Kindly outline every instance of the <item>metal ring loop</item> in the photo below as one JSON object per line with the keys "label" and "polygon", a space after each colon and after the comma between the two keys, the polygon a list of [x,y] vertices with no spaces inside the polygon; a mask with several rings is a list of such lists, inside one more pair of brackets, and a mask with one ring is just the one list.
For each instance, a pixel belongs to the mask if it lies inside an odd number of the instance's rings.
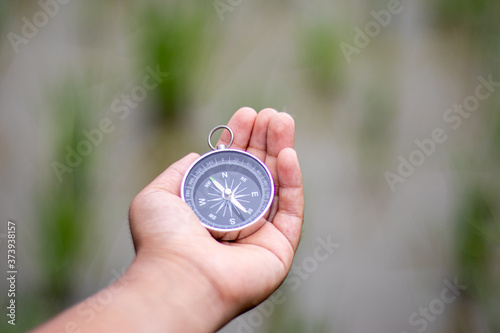
{"label": "metal ring loop", "polygon": [[[227,126],[223,125],[218,125],[220,126],[215,127],[210,133],[208,137],[208,144],[212,150],[221,149],[229,149],[231,146],[234,140],[234,134],[232,130]],[[225,129],[229,131],[231,136],[230,142],[229,142],[228,146],[222,145],[220,145],[225,147],[220,148],[220,146],[219,146],[216,148],[212,145],[211,140],[214,133],[220,129]]]}

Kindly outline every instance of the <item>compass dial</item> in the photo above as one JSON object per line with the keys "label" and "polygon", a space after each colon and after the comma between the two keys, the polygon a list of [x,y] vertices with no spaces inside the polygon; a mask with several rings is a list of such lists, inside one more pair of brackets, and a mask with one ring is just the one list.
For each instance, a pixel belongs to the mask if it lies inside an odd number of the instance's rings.
{"label": "compass dial", "polygon": [[198,216],[203,224],[210,230],[222,232],[244,230],[257,222],[266,214],[270,207],[274,196],[274,186],[270,172],[262,162],[252,155],[243,151],[232,149],[222,149],[210,152],[204,155],[193,164],[185,175],[181,189],[181,195],[184,200]]}

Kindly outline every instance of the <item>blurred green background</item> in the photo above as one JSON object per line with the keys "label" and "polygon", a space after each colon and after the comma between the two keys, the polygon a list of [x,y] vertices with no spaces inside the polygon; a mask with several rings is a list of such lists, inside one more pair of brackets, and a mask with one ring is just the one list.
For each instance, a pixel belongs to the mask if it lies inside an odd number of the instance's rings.
{"label": "blurred green background", "polygon": [[[128,206],[135,195],[164,168],[191,151],[207,152],[206,135],[214,126],[225,123],[239,107],[272,108],[292,114],[297,127],[296,147],[303,169],[307,204],[304,232],[292,273],[280,289],[286,301],[265,308],[259,307],[231,322],[220,332],[500,332],[500,175],[500,91],[495,83],[500,81],[500,3],[494,0],[376,1],[240,1],[218,0],[205,2],[111,0],[107,1],[23,1],[5,0],[0,3],[0,264],[6,268],[6,225],[9,218],[18,222],[18,302],[16,328],[8,326],[5,314],[1,313],[0,332],[24,332],[100,289],[122,273],[135,255],[127,223]],[[317,261],[313,251],[328,237],[341,246],[324,261]],[[450,305],[441,299],[443,287],[454,280],[466,288]],[[427,154],[414,141],[427,142],[437,128],[447,137]],[[409,175],[397,174],[402,160],[415,162]],[[145,88],[143,78],[157,72],[155,87]],[[2,309],[7,303],[7,280],[1,279]],[[489,96],[481,100],[473,98],[480,86]],[[420,314],[422,308],[431,310],[430,318]],[[454,111],[463,104],[474,111]],[[486,87],[482,79],[495,82]]]}

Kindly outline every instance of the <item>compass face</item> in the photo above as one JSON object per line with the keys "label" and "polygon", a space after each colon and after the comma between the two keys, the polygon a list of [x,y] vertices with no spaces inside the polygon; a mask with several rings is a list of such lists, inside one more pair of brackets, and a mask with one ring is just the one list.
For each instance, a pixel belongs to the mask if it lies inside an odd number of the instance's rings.
{"label": "compass face", "polygon": [[199,158],[190,168],[184,177],[181,189],[182,198],[192,209],[208,229],[219,231],[232,231],[244,229],[260,220],[270,208],[274,195],[274,186],[271,174],[265,165],[253,155],[243,151],[232,149],[223,149],[210,152]]}

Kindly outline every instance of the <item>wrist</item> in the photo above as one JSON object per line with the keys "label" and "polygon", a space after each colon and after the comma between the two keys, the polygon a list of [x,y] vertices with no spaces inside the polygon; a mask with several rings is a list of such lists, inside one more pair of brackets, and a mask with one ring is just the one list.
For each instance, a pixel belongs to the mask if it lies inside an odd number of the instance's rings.
{"label": "wrist", "polygon": [[169,332],[214,332],[230,320],[232,314],[228,313],[227,309],[217,289],[194,265],[183,261],[178,262],[145,254],[139,252],[136,258],[122,278],[131,286],[127,289],[128,297],[134,298],[133,302],[137,311],[133,314],[138,324],[146,323],[155,327],[160,327]]}

